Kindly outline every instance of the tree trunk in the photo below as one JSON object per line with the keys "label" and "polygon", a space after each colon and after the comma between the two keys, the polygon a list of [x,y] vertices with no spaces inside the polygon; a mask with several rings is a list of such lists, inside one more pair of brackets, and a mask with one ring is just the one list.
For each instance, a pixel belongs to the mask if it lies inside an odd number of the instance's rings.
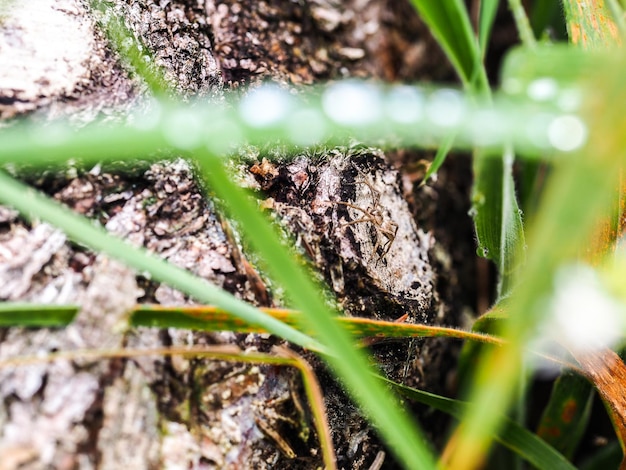
{"label": "tree trunk", "polygon": [[[0,470],[31,468],[317,468],[323,465],[297,372],[285,368],[175,357],[145,357],[104,360],[85,359],[0,369]],[[294,249],[307,258],[346,314],[391,320],[407,314],[409,322],[458,325],[462,308],[471,302],[471,294],[461,287],[472,275],[471,223],[467,214],[467,169],[462,161],[443,170],[434,188],[414,189],[406,165],[400,173],[393,165],[415,160],[417,155],[402,151],[384,154],[380,149],[353,146],[287,156],[276,150],[271,162],[249,148],[239,169],[241,180],[264,196],[261,204],[295,243]],[[162,2],[114,0],[111,5],[163,69],[171,86],[181,94],[220,97],[223,91],[269,79],[288,87],[348,76],[401,80],[450,77],[450,70],[408,3],[387,0],[336,2],[174,1]],[[62,329],[0,329],[0,358],[91,348],[153,347],[226,344],[267,352],[278,340],[261,335],[207,334],[180,330],[120,329],[127,311],[136,303],[187,304],[193,301],[168,286],[157,284],[110,259],[69,243],[61,232],[44,223],[27,224],[8,208],[0,208],[0,300],[82,305],[77,321]],[[29,176],[30,182],[81,214],[97,219],[111,232],[147,249],[258,306],[281,306],[280,290],[253,268],[230,223],[203,194],[187,161],[173,160],[118,173],[97,166],[89,171],[69,167],[65,173]],[[81,0],[33,0],[0,6],[0,117],[6,119],[29,113],[43,119],[67,116],[79,125],[102,115],[118,120],[147,97],[146,87],[111,49],[100,26],[108,19]],[[340,469],[369,468],[384,447],[362,415],[316,357],[306,354],[319,376]],[[407,340],[373,345],[371,351],[388,377],[412,386],[444,393],[456,347],[444,340]],[[446,421],[424,409],[415,410],[435,443],[442,439]],[[383,467],[394,466],[389,455]]]}

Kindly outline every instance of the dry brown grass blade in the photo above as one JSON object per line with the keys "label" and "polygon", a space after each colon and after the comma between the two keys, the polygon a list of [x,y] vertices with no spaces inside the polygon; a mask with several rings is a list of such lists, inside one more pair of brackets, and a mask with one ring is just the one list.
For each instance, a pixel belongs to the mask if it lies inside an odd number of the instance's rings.
{"label": "dry brown grass blade", "polygon": [[[572,354],[582,367],[584,374],[594,385],[602,398],[609,413],[622,448],[625,451],[626,435],[626,392],[626,366],[619,356],[613,351],[608,349],[592,352],[578,352],[572,351]],[[626,469],[626,456],[619,468]]]}
{"label": "dry brown grass blade", "polygon": [[314,372],[309,363],[303,358],[290,349],[280,346],[274,346],[271,351],[276,355],[290,360],[293,366],[299,369],[301,373],[312,413],[314,416],[314,420],[325,462],[328,470],[336,469],[336,458],[330,433],[330,428],[327,420],[323,396]]}

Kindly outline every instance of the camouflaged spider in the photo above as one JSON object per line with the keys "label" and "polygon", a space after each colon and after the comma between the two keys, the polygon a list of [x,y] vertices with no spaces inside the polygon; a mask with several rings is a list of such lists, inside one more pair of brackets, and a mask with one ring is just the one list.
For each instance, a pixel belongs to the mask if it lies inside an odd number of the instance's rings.
{"label": "camouflaged spider", "polygon": [[[333,203],[348,207],[358,211],[364,214],[362,217],[343,224],[342,228],[361,223],[369,222],[374,226],[378,234],[374,252],[378,254],[378,260],[383,259],[388,252],[397,235],[398,225],[393,221],[384,218],[382,208],[380,204],[380,195],[365,178],[361,171],[357,169],[364,179],[348,184],[363,184],[367,186],[372,200],[372,207],[367,209],[363,208],[351,203],[342,201],[336,201]],[[381,243],[381,238],[385,239]]]}

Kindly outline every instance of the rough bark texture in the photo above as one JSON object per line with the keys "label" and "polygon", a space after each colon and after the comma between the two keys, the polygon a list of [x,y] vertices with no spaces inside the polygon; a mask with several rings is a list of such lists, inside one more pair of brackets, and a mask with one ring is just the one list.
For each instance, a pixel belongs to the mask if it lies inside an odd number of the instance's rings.
{"label": "rough bark texture", "polygon": [[[297,373],[285,368],[194,359],[148,357],[130,360],[75,360],[0,370],[0,469],[38,468],[316,468],[323,465]],[[276,152],[270,162],[254,148],[240,158],[239,178],[258,192],[261,203],[317,271],[346,314],[393,320],[407,312],[409,322],[457,324],[465,298],[458,279],[467,276],[467,267],[459,271],[468,253],[446,226],[451,219],[466,235],[469,225],[465,190],[443,191],[440,186],[413,191],[409,175],[398,173],[390,164],[409,158],[405,152],[386,157],[380,150],[355,146],[298,155],[288,159]],[[449,77],[449,68],[407,3],[387,0],[338,2],[330,1],[113,1],[112,9],[123,16],[177,91],[186,95],[220,95],[223,89],[270,79],[289,87],[344,76],[370,76],[392,80]],[[9,208],[0,208],[0,299],[81,304],[81,314],[71,326],[58,330],[0,329],[0,358],[88,348],[147,347],[235,343],[243,349],[269,350],[275,339],[257,335],[203,334],[177,330],[121,330],[125,312],[137,302],[184,304],[192,301],[168,286],[158,285],[114,262],[69,243],[61,232],[43,223],[26,224]],[[204,196],[188,163],[178,160],[115,174],[97,168],[31,177],[31,182],[80,213],[99,220],[111,232],[148,249],[256,305],[280,305],[279,290],[252,268],[231,226]],[[43,120],[65,115],[83,123],[102,113],[121,115],[145,96],[145,88],[113,53],[98,25],[108,20],[80,0],[41,0],[11,4],[0,11],[0,118],[36,112]],[[316,357],[307,355],[319,374],[340,469],[368,468],[383,448],[377,436]],[[385,343],[371,346],[382,370],[395,380],[442,393],[455,351],[449,342],[434,340]],[[445,421],[419,409],[426,431],[434,440],[441,439]],[[442,180],[455,181],[454,173],[444,169]],[[388,455],[384,466],[394,465]]]}

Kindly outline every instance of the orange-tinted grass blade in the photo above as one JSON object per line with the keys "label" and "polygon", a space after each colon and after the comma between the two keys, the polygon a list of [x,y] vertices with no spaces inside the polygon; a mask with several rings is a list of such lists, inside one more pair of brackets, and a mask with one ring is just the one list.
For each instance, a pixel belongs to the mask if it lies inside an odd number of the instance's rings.
{"label": "orange-tinted grass blade", "polygon": [[[212,331],[228,331],[266,333],[260,328],[234,318],[224,311],[212,306],[186,306],[182,307],[155,305],[140,305],[132,313],[130,321],[132,326],[176,327]],[[414,337],[443,337],[476,341],[498,345],[502,344],[502,340],[493,336],[454,328],[393,321],[385,321],[354,317],[337,317],[336,321],[340,323],[354,335],[361,337],[401,337],[405,338]],[[305,323],[300,320],[301,313],[293,310],[272,308],[261,308],[262,311],[287,324],[299,327]]]}
{"label": "orange-tinted grass blade", "polygon": [[613,47],[616,45],[621,44],[621,40],[618,29],[611,17],[611,13],[603,0],[592,0],[583,2],[579,0],[563,0],[564,9],[568,34],[571,42],[581,46],[586,49],[603,48]]}
{"label": "orange-tinted grass blade", "polygon": [[[626,451],[626,395],[624,391],[626,387],[626,366],[619,356],[612,350],[606,349],[595,352],[578,353],[572,350],[573,355],[583,368],[585,376],[595,385],[608,410],[623,451]],[[626,468],[626,454],[620,468]]]}

